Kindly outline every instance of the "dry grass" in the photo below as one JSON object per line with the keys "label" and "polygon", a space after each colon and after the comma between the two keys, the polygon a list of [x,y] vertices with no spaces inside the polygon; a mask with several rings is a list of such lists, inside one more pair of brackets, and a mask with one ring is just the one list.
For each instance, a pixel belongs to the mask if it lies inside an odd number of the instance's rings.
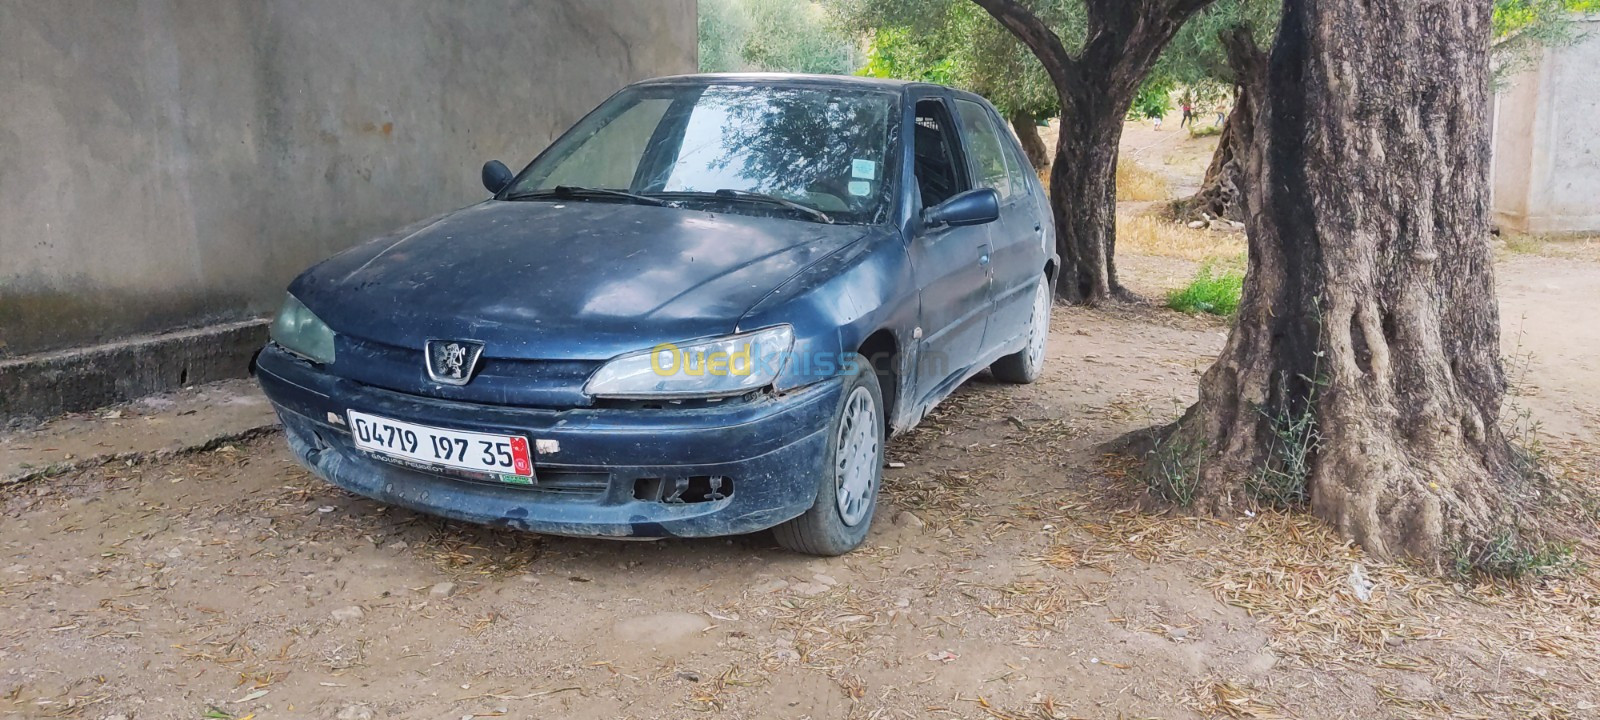
{"label": "dry grass", "polygon": [[1502,234],[1504,254],[1524,254],[1565,259],[1600,260],[1600,236],[1548,235],[1509,233]]}
{"label": "dry grass", "polygon": [[1117,250],[1121,252],[1180,258],[1196,262],[1211,262],[1223,268],[1243,269],[1246,249],[1246,239],[1242,233],[1214,231],[1205,229],[1192,229],[1183,224],[1150,215],[1137,215],[1119,214],[1117,226]]}
{"label": "dry grass", "polygon": [[[1119,161],[1116,174],[1117,202],[1147,202],[1168,200],[1172,197],[1170,187],[1162,176],[1132,161]],[[1051,187],[1050,174],[1047,169],[1037,174],[1048,196]]]}
{"label": "dry grass", "polygon": [[1257,697],[1258,692],[1247,683],[1241,681],[1212,679],[1192,688],[1192,706],[1206,718],[1244,718],[1262,720],[1273,720],[1288,717],[1272,705]]}
{"label": "dry grass", "polygon": [[1171,198],[1171,190],[1165,179],[1158,174],[1131,161],[1119,161],[1116,173],[1117,198],[1119,202],[1128,201],[1143,202],[1167,200]]}

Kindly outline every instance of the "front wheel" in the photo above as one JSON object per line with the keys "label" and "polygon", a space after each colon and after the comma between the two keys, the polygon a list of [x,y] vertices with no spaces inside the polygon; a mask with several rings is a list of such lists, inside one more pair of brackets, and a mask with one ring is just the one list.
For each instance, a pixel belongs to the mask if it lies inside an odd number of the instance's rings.
{"label": "front wheel", "polygon": [[818,478],[816,498],[811,508],[800,516],[773,529],[777,542],[787,549],[812,555],[837,556],[855,549],[863,543],[869,531],[882,478],[885,427],[881,388],[873,366],[866,358],[856,355],[853,360],[857,371],[846,379],[830,430],[822,476]]}
{"label": "front wheel", "polygon": [[1049,284],[1046,277],[1041,276],[1035,290],[1026,346],[1020,351],[1000,358],[991,365],[991,372],[1000,381],[1019,384],[1028,384],[1036,381],[1042,370],[1049,330],[1051,303]]}

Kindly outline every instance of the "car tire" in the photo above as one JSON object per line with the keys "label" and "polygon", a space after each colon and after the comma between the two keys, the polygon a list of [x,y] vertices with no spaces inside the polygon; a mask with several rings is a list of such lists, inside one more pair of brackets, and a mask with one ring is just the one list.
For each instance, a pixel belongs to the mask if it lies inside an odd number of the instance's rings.
{"label": "car tire", "polygon": [[1003,382],[1018,384],[1028,384],[1036,381],[1042,370],[1050,323],[1051,299],[1048,278],[1041,275],[1034,294],[1032,312],[1029,323],[1027,343],[1022,350],[998,359],[989,367],[995,378]]}
{"label": "car tire", "polygon": [[774,528],[774,535],[780,545],[792,551],[819,556],[838,556],[854,550],[864,542],[870,529],[882,480],[886,431],[881,386],[872,364],[865,357],[854,355],[855,372],[845,379],[833,419],[829,426],[826,451],[814,503],[804,514]]}

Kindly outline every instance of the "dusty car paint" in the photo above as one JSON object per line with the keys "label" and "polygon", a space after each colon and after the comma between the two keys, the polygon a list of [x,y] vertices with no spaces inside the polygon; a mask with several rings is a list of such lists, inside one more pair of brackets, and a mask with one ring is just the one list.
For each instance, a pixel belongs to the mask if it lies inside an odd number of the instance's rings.
{"label": "dusty car paint", "polygon": [[[752,402],[687,408],[552,409],[482,406],[407,395],[333,377],[280,350],[269,348],[258,358],[258,377],[279,409],[291,447],[305,464],[327,479],[350,490],[383,501],[465,521],[496,524],[552,534],[649,537],[725,535],[764,529],[805,511],[816,489],[788,479],[794,468],[808,466],[819,456],[837,392],[836,383],[820,382],[782,398],[766,397]],[[427,417],[438,424],[489,431],[526,433],[537,440],[559,442],[561,452],[541,456],[537,470],[550,487],[543,492],[462,476],[439,482],[426,473],[391,465],[354,450],[347,431],[324,420],[350,406],[393,417]],[[632,494],[636,479],[682,476],[686,467],[696,475],[735,477],[734,492],[724,500],[675,504],[634,500]],[[603,484],[588,482],[600,474],[607,477]]]}
{"label": "dusty car paint", "polygon": [[[621,204],[500,202],[493,199],[451,214],[409,234],[360,246],[333,258],[296,280],[289,290],[340,332],[339,360],[327,371],[370,385],[444,399],[552,407],[589,404],[580,382],[604,360],[640,348],[641,339],[672,342],[733,332],[748,309],[801,270],[860,240],[872,229],[857,225],[827,225],[775,218]],[[444,388],[420,375],[413,351],[431,337],[468,338],[486,343],[483,369],[468,385]]]}
{"label": "dusty car paint", "polygon": [[[655,345],[784,324],[794,327],[794,356],[841,357],[866,347],[885,349],[886,416],[893,432],[906,431],[957,385],[1023,343],[1026,315],[992,305],[994,298],[1026,301],[1037,282],[1053,282],[1052,231],[1037,178],[987,226],[925,228],[912,165],[913,108],[917,100],[982,100],[938,86],[850,78],[689,76],[645,83],[757,82],[869,87],[895,94],[900,116],[883,173],[893,180],[891,210],[882,223],[829,225],[795,218],[611,203],[523,203],[493,199],[423,222],[340,254],[299,276],[289,290],[337,333],[337,361],[320,366],[269,345],[257,359],[258,378],[279,411],[299,459],[325,478],[363,495],[436,514],[557,534],[648,537],[721,535],[768,528],[806,511],[815,495],[825,433],[839,396],[839,378],[828,373],[785,371],[767,390],[721,401],[605,402],[584,394],[584,381],[609,358]],[[467,430],[527,435],[535,444],[541,488],[515,487],[484,478],[398,467],[355,450],[338,418],[349,409]],[[421,349],[429,338],[463,338],[484,343],[483,365],[471,382],[458,386],[433,382],[424,371]],[[640,500],[638,484],[687,478],[730,478],[731,493],[696,502]],[[1008,277],[996,276],[995,257],[1007,258]]]}

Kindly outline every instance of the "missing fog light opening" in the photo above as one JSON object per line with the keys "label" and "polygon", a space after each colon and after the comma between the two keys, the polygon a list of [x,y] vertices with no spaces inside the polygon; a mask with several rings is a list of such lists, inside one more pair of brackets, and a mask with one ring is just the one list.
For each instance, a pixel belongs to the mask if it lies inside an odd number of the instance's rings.
{"label": "missing fog light opening", "polygon": [[730,497],[733,491],[733,483],[731,478],[720,476],[691,476],[672,478],[639,478],[634,481],[634,498],[641,501],[671,504],[687,504],[718,501]]}

